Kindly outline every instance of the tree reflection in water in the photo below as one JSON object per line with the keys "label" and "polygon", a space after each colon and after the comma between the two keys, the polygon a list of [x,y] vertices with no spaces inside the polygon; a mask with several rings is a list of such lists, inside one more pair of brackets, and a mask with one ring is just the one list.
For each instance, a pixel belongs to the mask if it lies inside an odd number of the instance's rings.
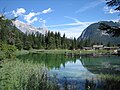
{"label": "tree reflection in water", "polygon": [[[30,54],[26,55],[18,56],[19,59],[23,60],[23,62],[40,63],[44,64],[46,67],[48,71],[47,72],[47,81],[49,81],[53,83],[57,88],[57,90],[97,90],[119,90],[120,86],[120,74],[119,70],[120,66],[120,57],[114,56],[109,56],[111,57],[106,56],[96,57],[82,57],[80,60],[79,57],[67,57],[61,54],[47,54],[43,53],[45,54]],[[114,79],[117,77],[118,77],[118,79]]]}

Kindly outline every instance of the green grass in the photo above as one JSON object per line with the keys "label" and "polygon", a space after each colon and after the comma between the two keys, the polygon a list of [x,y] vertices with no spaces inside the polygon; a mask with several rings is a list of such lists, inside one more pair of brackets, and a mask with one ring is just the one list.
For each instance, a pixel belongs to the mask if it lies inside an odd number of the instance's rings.
{"label": "green grass", "polygon": [[16,55],[28,54],[30,52],[27,50],[18,50],[13,53]]}
{"label": "green grass", "polygon": [[41,76],[43,72],[43,66],[39,64],[33,64],[29,62],[30,63],[24,63],[19,60],[5,60],[7,61],[1,64],[2,68],[0,68],[0,90],[23,90],[23,88],[26,88],[28,84],[28,82],[30,75],[35,74],[37,78],[38,75]]}
{"label": "green grass", "polygon": [[51,53],[55,54],[53,53],[58,54],[64,54],[65,52],[69,53],[80,54],[84,54],[97,53],[107,53],[112,51],[102,50],[74,50],[60,49],[51,50],[47,50],[41,49],[43,50],[31,50],[28,52],[33,53]]}
{"label": "green grass", "polygon": [[24,63],[24,62],[21,61],[17,59],[13,60],[7,59],[8,60],[4,60],[6,61],[0,64],[1,65],[0,70],[0,90],[49,90],[47,89],[52,90],[56,90],[57,86],[53,83],[50,81],[48,81],[46,73],[47,73],[47,71],[43,64],[37,63],[33,63],[29,61]]}
{"label": "green grass", "polygon": [[81,54],[86,54],[97,53],[95,54],[103,53],[107,53],[112,52],[114,51],[100,50],[75,50],[61,49],[54,49],[50,50],[40,49],[33,49],[29,50],[23,50],[17,51],[16,50],[15,55],[19,55],[31,53],[47,53],[60,54],[65,54],[65,52],[68,53]]}

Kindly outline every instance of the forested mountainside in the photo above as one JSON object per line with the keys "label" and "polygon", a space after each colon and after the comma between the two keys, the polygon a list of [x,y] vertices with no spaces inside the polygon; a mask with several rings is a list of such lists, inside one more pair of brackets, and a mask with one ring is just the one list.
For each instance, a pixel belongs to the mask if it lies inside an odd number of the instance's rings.
{"label": "forested mountainside", "polygon": [[[77,48],[77,41],[74,37],[74,39],[69,39],[65,37],[65,33],[62,37],[60,33],[61,32],[57,32],[53,33],[52,31],[47,31],[46,33],[42,33],[42,31],[38,31],[40,30],[35,28],[36,30],[36,32],[34,32],[28,28],[24,26],[20,26],[13,23],[13,21],[8,19],[3,16],[1,16],[0,19],[0,42],[3,43],[11,45],[15,45],[19,50],[24,49],[28,50],[32,48],[35,49],[64,49]],[[26,31],[26,32],[22,31],[21,32],[21,27],[24,27]],[[32,28],[34,27],[30,26],[28,27],[32,27]],[[29,32],[27,32],[27,30],[28,29]],[[30,31],[31,31],[33,32],[30,33]]]}
{"label": "forested mountainside", "polygon": [[104,31],[99,29],[100,24],[101,22],[111,26],[116,26],[120,27],[120,23],[116,22],[108,21],[103,21],[95,23],[94,23],[88,26],[82,33],[78,39],[79,41],[84,40],[82,41],[88,40],[90,44],[94,43],[103,44],[105,45],[109,43],[115,45],[120,44],[120,36],[119,38],[117,37],[112,37],[112,35],[108,34]]}

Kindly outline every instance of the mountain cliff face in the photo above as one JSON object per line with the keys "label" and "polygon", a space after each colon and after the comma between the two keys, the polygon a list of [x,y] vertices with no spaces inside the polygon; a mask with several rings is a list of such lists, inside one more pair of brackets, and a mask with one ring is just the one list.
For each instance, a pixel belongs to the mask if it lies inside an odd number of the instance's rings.
{"label": "mountain cliff face", "polygon": [[16,22],[13,22],[18,29],[25,33],[27,32],[28,33],[33,33],[38,32],[44,34],[46,33],[46,30],[43,28],[37,28],[31,25],[29,25],[25,23],[18,20],[14,21]]}
{"label": "mountain cliff face", "polygon": [[[115,37],[113,37],[105,32],[105,31],[100,30],[99,27],[101,22],[98,22],[99,23],[94,23],[89,26],[84,30],[80,36],[79,38],[78,36],[78,40],[88,40],[89,39],[91,43],[101,43],[105,44],[105,45],[109,43],[113,44],[117,45],[115,44],[120,44],[120,36],[119,38]],[[120,26],[120,23],[115,23],[111,21],[102,21],[102,22],[108,24],[106,25],[115,26]]]}

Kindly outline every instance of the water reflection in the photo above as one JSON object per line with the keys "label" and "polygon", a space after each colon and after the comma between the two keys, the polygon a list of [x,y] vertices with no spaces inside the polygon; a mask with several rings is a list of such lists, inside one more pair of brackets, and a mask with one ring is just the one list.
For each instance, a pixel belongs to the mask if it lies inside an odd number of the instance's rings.
{"label": "water reflection", "polygon": [[93,74],[85,68],[79,59],[78,59],[74,62],[70,61],[66,63],[65,62],[65,66],[66,67],[62,66],[58,69],[55,69],[55,68],[51,70],[50,71],[51,74],[57,75],[58,78],[62,78],[65,77],[70,78],[74,78],[85,79],[91,77],[89,78],[94,77],[96,76]]}
{"label": "water reflection", "polygon": [[59,69],[61,66],[65,67],[65,64],[68,62],[73,61],[71,62],[76,62],[76,58],[75,57],[70,59],[69,57],[65,57],[64,55],[60,54],[49,54],[43,53],[37,54],[29,53],[31,54],[21,55],[17,57],[24,62],[39,63],[41,63],[45,65],[48,69],[53,69],[53,68],[55,69]]}
{"label": "water reflection", "polygon": [[100,57],[85,57],[81,59],[81,61],[84,67],[85,67],[91,72],[95,74],[102,74],[100,73],[105,74],[118,74],[119,76],[120,72],[120,57],[116,56],[103,56],[105,57],[102,56]]}
{"label": "water reflection", "polygon": [[[46,53],[34,54],[30,53],[30,54],[18,56],[19,59],[26,63],[26,62],[37,63],[41,63],[45,65],[45,66],[48,70],[47,74],[48,74],[47,78],[51,81],[54,81],[58,86],[60,90],[97,90],[95,89],[104,90],[119,90],[120,86],[120,57],[116,56],[108,56],[92,57],[94,56],[86,57],[80,57],[82,58],[76,57],[68,57],[61,54],[44,54]],[[103,77],[98,77],[101,76],[102,76],[103,74]],[[112,82],[114,83],[111,83]]]}
{"label": "water reflection", "polygon": [[66,76],[68,71],[69,72],[68,75],[69,75],[79,76],[80,74],[81,73],[85,73],[83,72],[90,73],[98,74],[102,73],[104,74],[106,73],[113,74],[113,72],[117,74],[119,74],[120,68],[120,57],[116,56],[108,56],[92,57],[94,56],[88,57],[81,57],[83,58],[75,57],[68,57],[61,54],[49,54],[43,53],[35,54],[31,53],[26,55],[21,55],[17,57],[23,61],[23,62],[40,63],[44,64],[46,68],[52,72],[57,72],[57,70],[59,74],[59,72],[63,72]]}

